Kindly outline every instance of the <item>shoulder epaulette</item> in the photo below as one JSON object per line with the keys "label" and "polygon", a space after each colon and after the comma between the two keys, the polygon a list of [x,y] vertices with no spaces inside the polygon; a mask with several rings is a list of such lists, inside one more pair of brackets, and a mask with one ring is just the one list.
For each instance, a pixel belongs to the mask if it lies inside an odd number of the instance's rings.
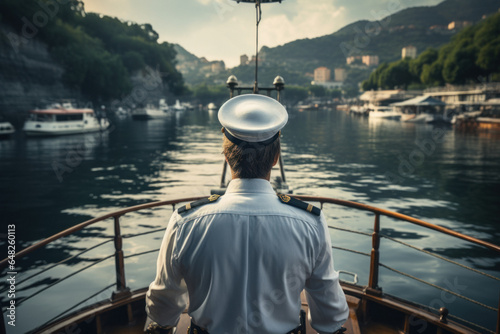
{"label": "shoulder epaulette", "polygon": [[178,209],[178,213],[180,214],[189,210],[193,208],[197,207],[213,202],[217,201],[219,199],[220,195],[214,194],[209,197],[198,200],[187,204],[183,206]]}
{"label": "shoulder epaulette", "polygon": [[277,194],[281,202],[307,211],[315,215],[320,216],[321,212],[321,210],[311,204],[302,201],[287,195],[283,194]]}

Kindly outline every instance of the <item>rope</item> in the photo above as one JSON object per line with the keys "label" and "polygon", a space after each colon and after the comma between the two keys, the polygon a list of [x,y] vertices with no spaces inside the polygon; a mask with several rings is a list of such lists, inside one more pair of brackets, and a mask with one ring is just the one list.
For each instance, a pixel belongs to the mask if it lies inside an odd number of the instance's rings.
{"label": "rope", "polygon": [[488,274],[476,269],[470,267],[452,260],[448,259],[444,257],[434,253],[414,246],[382,234],[380,234],[382,238],[383,237],[390,240],[401,244],[416,250],[427,254],[448,262],[469,270],[474,272],[485,276],[495,280],[500,281],[500,278],[498,278],[492,275]]}
{"label": "rope", "polygon": [[166,228],[164,227],[162,228],[145,232],[136,234],[125,234],[121,236],[125,239],[127,238],[131,238],[133,237],[145,235],[158,232],[161,231],[165,231]]}
{"label": "rope", "polygon": [[358,234],[364,235],[367,236],[372,236],[372,234],[370,233],[358,231],[348,229],[337,227],[328,226],[328,228],[334,229],[342,231],[347,232]]}
{"label": "rope", "polygon": [[425,284],[443,291],[465,300],[483,307],[490,310],[494,311],[498,311],[498,309],[482,303],[465,296],[459,294],[447,289],[426,281],[424,280],[411,275],[400,271],[388,266],[381,263],[379,263],[379,266],[383,267],[399,274],[415,280],[421,283]]}
{"label": "rope", "polygon": [[100,259],[93,263],[85,267],[81,268],[81,269],[66,276],[41,289],[29,296],[21,300],[16,305],[20,305],[26,301],[46,290],[59,283],[83,271],[91,267],[108,259],[114,256],[115,256],[115,253],[104,258]]}
{"label": "rope", "polygon": [[[481,329],[485,331],[490,333],[495,334],[495,332],[491,331],[491,330],[480,325],[464,319],[457,316],[456,315],[448,314],[448,316],[473,326]],[[439,314],[439,310],[430,306],[426,305],[413,301],[411,301],[411,303],[417,305],[423,309],[428,310],[434,311]]]}
{"label": "rope", "polygon": [[370,256],[370,254],[364,253],[360,251],[352,250],[346,248],[334,246],[332,246],[332,248],[345,251],[357,254],[368,256]]}
{"label": "rope", "polygon": [[495,332],[478,324],[472,322],[464,319],[457,316],[452,315],[448,315],[448,317],[451,317],[456,319],[460,321],[476,327],[486,332],[490,333],[495,334]]}
{"label": "rope", "polygon": [[[114,239],[110,239],[91,247],[86,249],[83,251],[77,254],[73,255],[54,264],[34,274],[23,279],[16,283],[18,285],[23,283],[28,280],[45,272],[67,261],[83,254],[89,251],[107,243],[113,240]],[[2,293],[8,290],[9,289],[6,289],[2,291]]]}
{"label": "rope", "polygon": [[133,257],[142,255],[150,253],[156,252],[160,250],[160,248],[156,248],[158,249],[152,249],[154,250],[145,251],[140,253],[136,253],[129,255],[123,257],[125,258],[131,258]]}

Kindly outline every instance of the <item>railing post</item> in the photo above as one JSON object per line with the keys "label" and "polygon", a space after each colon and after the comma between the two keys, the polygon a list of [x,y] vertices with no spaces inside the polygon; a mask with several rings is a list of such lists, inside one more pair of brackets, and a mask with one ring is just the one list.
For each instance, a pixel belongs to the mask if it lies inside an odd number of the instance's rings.
{"label": "railing post", "polygon": [[119,216],[114,216],[114,234],[115,256],[115,261],[116,279],[117,289],[113,292],[112,297],[112,301],[126,297],[131,295],[130,290],[126,286],[125,274],[124,257],[122,247],[122,238],[120,228]]}
{"label": "railing post", "polygon": [[379,266],[379,257],[380,235],[379,236],[380,228],[380,216],[377,212],[375,215],[374,229],[372,235],[372,245],[370,265],[370,273],[368,285],[368,290],[373,293],[374,292],[378,294],[382,291],[378,286]]}

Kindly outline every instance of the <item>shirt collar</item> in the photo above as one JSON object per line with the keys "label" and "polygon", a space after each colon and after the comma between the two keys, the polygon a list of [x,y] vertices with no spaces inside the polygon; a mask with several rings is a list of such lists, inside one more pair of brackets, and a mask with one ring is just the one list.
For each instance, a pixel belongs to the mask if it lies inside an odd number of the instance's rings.
{"label": "shirt collar", "polygon": [[276,194],[270,182],[264,179],[255,178],[249,179],[244,179],[238,178],[236,179],[232,179],[229,184],[227,188],[226,193],[266,193]]}

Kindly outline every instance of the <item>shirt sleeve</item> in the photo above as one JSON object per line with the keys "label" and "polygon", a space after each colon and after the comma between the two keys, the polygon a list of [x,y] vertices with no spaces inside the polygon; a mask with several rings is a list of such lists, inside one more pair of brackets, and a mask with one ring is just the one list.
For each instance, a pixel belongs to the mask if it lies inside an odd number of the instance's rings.
{"label": "shirt sleeve", "polygon": [[149,319],[157,323],[162,326],[175,326],[178,322],[181,314],[186,307],[188,299],[187,287],[184,280],[181,275],[173,257],[176,244],[176,238],[178,227],[176,219],[179,216],[175,212],[171,218],[166,230],[159,253],[157,261],[157,270],[155,280],[150,284],[149,289],[146,295],[146,310]]}
{"label": "shirt sleeve", "polygon": [[323,213],[321,213],[321,227],[319,232],[318,253],[311,276],[307,279],[305,289],[309,307],[308,319],[312,327],[321,334],[333,333],[341,327],[348,318],[349,310],[344,293],[339,282],[339,274],[334,269],[330,236],[326,222]]}

